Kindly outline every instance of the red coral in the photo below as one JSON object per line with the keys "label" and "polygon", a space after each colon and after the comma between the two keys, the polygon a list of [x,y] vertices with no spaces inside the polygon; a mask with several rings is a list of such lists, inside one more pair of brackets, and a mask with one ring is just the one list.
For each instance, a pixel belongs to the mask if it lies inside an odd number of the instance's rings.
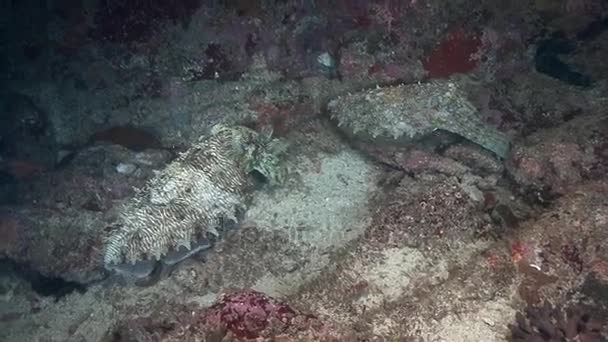
{"label": "red coral", "polygon": [[253,290],[236,290],[222,296],[217,303],[207,309],[201,309],[195,304],[185,305],[173,304],[146,317],[135,317],[124,322],[114,333],[114,342],[129,341],[163,341],[167,342],[196,341],[331,341],[355,341],[354,332],[326,321],[322,321],[314,315],[298,312],[285,303]]}
{"label": "red coral", "polygon": [[511,244],[511,255],[513,262],[517,263],[525,257],[528,253],[529,249],[527,245],[521,241],[516,241]]}
{"label": "red coral", "polygon": [[458,28],[448,33],[446,36],[428,56],[423,61],[423,65],[430,77],[446,77],[456,73],[465,73],[471,71],[476,67],[477,63],[471,56],[476,53],[481,46],[481,41],[478,36],[468,33],[463,28]]}
{"label": "red coral", "polygon": [[205,325],[210,325],[227,329],[233,333],[237,337],[250,339],[259,337],[263,331],[271,326],[283,330],[287,328],[291,323],[292,319],[297,315],[295,311],[285,303],[277,301],[259,292],[251,290],[243,291],[225,295],[201,317]]}

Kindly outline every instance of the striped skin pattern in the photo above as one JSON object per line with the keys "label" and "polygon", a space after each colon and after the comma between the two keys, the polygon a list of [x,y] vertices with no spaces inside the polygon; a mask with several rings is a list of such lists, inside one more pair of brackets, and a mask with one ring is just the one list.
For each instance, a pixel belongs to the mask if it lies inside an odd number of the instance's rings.
{"label": "striped skin pattern", "polygon": [[280,182],[283,175],[278,167],[278,159],[274,145],[276,141],[266,134],[259,133],[242,126],[217,126],[212,129],[211,136],[195,144],[156,175],[122,208],[117,227],[109,236],[106,242],[104,261],[105,265],[132,264],[146,260],[160,260],[169,253],[181,249],[188,250],[199,241],[212,240],[216,239],[222,231],[222,224],[228,220],[237,222],[237,212],[246,206],[246,194],[249,182],[248,173],[257,170],[272,181]]}

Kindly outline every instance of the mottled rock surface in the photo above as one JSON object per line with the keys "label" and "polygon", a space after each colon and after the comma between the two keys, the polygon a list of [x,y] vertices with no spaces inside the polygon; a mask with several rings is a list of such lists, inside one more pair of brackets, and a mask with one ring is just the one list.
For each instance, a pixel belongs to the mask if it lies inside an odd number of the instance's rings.
{"label": "mottled rock surface", "polygon": [[390,87],[380,87],[363,92],[341,96],[329,102],[328,109],[331,116],[345,132],[361,139],[378,143],[386,142],[405,145],[415,143],[432,136],[437,130],[446,131],[465,138],[495,153],[499,158],[505,158],[509,149],[509,138],[505,135],[481,120],[479,113],[454,81],[433,80],[428,82],[408,84]]}

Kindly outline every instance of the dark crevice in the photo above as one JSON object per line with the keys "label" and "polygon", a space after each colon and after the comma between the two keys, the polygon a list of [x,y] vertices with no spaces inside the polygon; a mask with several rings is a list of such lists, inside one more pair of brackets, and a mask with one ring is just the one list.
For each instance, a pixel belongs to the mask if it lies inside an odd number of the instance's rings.
{"label": "dark crevice", "polygon": [[1,268],[10,271],[19,277],[29,283],[33,291],[42,296],[47,297],[53,297],[56,301],[67,295],[76,291],[81,294],[86,292],[87,288],[85,285],[80,283],[63,279],[59,277],[54,277],[46,276],[25,264],[19,263],[9,259],[0,259]]}

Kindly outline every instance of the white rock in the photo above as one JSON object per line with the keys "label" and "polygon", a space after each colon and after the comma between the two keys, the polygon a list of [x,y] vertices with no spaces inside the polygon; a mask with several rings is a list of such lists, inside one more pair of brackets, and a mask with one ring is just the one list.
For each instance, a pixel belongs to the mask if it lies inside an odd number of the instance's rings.
{"label": "white rock", "polygon": [[128,163],[120,163],[116,166],[116,170],[118,173],[125,174],[131,174],[135,171],[137,167],[135,165]]}

